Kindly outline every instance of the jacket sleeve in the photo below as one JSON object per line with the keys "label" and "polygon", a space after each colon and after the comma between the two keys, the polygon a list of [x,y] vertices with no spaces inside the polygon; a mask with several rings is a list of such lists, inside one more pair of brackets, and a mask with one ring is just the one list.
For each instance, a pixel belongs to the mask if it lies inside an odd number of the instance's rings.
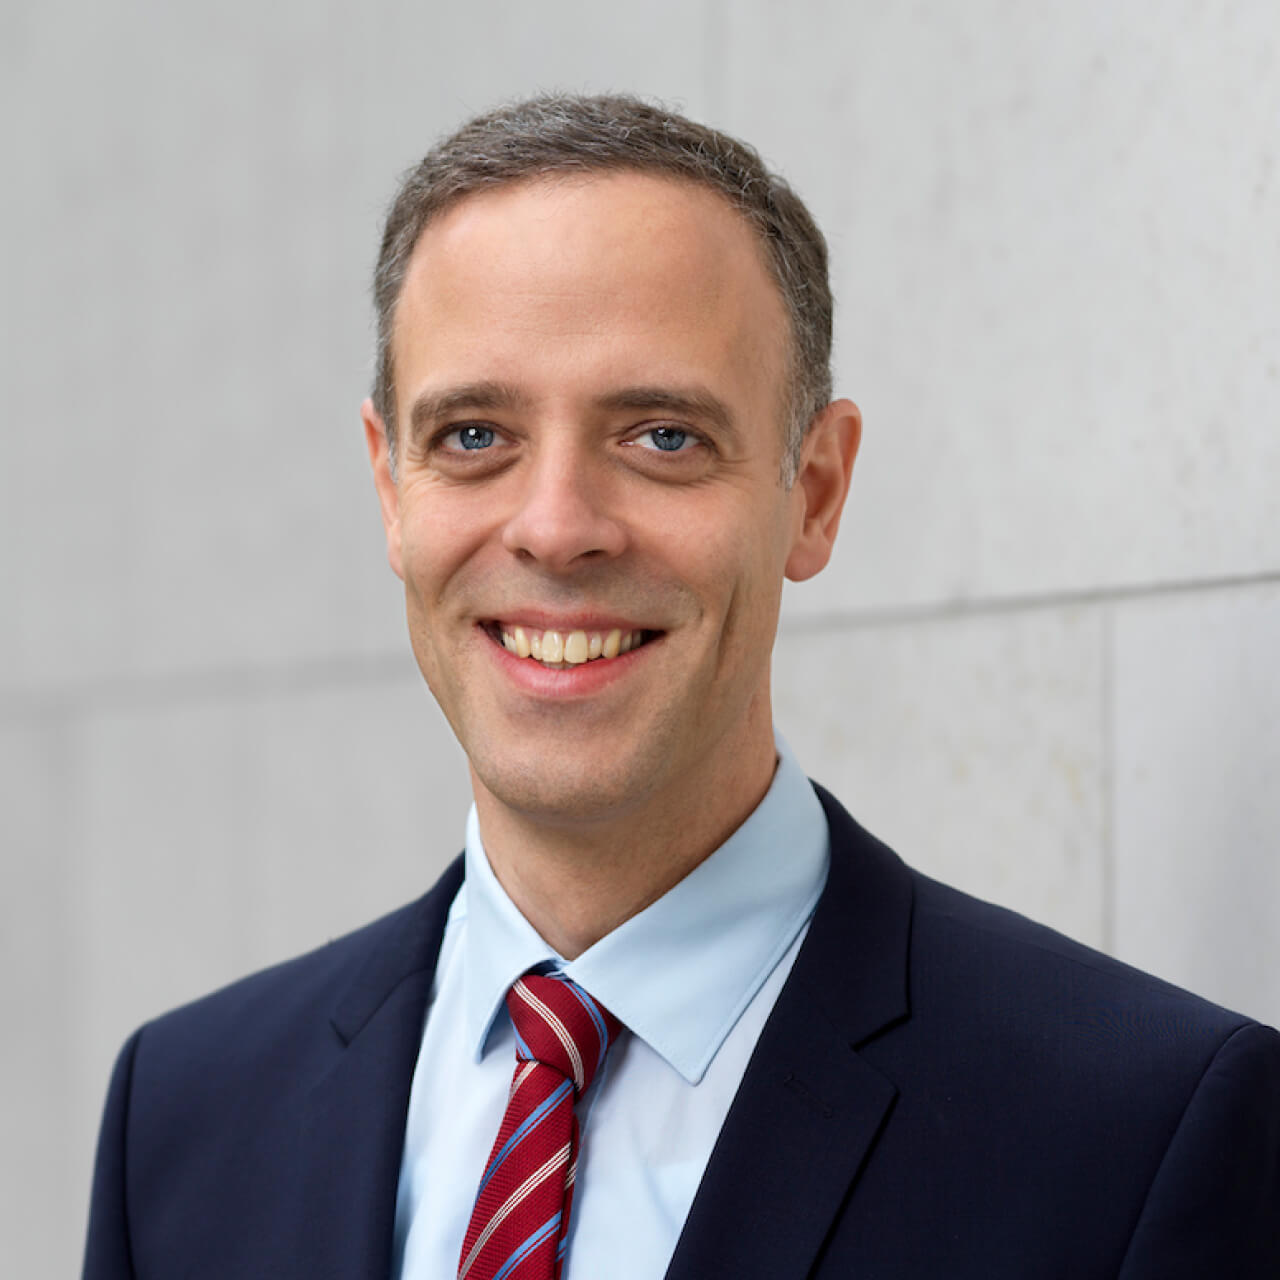
{"label": "jacket sleeve", "polygon": [[126,1191],[126,1143],[134,1061],[141,1030],[126,1043],[116,1062],[109,1087],[99,1139],[91,1194],[88,1230],[82,1280],[133,1280],[135,1274],[131,1254]]}
{"label": "jacket sleeve", "polygon": [[1251,1023],[1227,1038],[1198,1083],[1150,1188],[1119,1275],[1124,1280],[1280,1280],[1280,1033]]}

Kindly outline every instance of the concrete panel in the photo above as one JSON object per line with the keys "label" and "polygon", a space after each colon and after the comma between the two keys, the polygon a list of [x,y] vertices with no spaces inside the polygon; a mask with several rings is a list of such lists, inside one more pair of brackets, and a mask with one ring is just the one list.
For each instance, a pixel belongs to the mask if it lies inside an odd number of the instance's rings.
{"label": "concrete panel", "polygon": [[976,895],[1010,906],[1096,946],[1104,943],[1105,910],[1103,625],[1097,610],[1033,612],[857,630],[813,630],[798,624],[784,631],[774,655],[775,721],[809,773],[835,793],[858,820],[918,868]]}
{"label": "concrete panel", "polygon": [[58,1],[24,10],[5,58],[4,135],[14,146],[3,221],[7,409],[0,565],[15,606],[0,622],[0,681],[76,687],[122,676],[399,651],[399,603],[386,571],[357,412],[367,386],[372,344],[367,287],[382,211],[397,176],[447,126],[496,98],[541,87],[638,87],[684,99],[699,111],[705,43],[701,8],[666,0],[631,12],[565,2],[530,5],[158,4],[131,0],[105,7]]}
{"label": "concrete panel", "polygon": [[832,575],[787,602],[797,615],[1263,573],[1280,565],[1280,523],[1271,518],[1280,480],[1280,291],[1280,134],[1280,19],[1274,6],[1178,1],[1155,8],[1096,1],[1047,7],[1000,0],[958,5],[777,5],[754,0],[726,7],[724,124],[749,136],[792,178],[830,233],[835,265],[839,385],[862,404],[868,427],[844,539]]}
{"label": "concrete panel", "polygon": [[1115,771],[1116,943],[1118,954],[1227,1005],[1277,1024],[1280,1020],[1280,689],[1275,660],[1280,651],[1280,586],[1129,603],[1115,609]]}
{"label": "concrete panel", "polygon": [[266,964],[325,942],[422,893],[461,846],[469,791],[461,756],[408,660],[379,679],[343,686],[264,690],[246,694],[209,688],[203,697],[140,708],[95,711],[84,730],[84,793],[78,816],[75,896],[69,931],[82,940],[82,960],[75,977],[80,999],[73,1120],[77,1152],[88,1158],[111,1060],[130,1029],[145,1019]]}
{"label": "concrete panel", "polygon": [[20,1276],[72,1275],[77,1267],[87,1185],[74,1179],[67,1100],[76,1007],[69,982],[76,939],[67,932],[67,879],[65,797],[70,766],[67,737],[56,721],[31,719],[0,724],[0,769],[4,799],[0,809],[0,1022],[5,1046],[0,1056],[0,1248],[5,1273]]}

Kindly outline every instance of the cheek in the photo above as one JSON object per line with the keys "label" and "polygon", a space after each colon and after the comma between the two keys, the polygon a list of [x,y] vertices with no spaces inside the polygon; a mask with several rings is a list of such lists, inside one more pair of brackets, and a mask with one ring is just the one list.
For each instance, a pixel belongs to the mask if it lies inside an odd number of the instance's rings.
{"label": "cheek", "polygon": [[771,647],[780,599],[784,547],[767,520],[747,529],[739,529],[735,537],[718,539],[709,545],[702,597],[711,607],[709,611],[719,615],[721,629],[730,649],[724,656],[749,661],[760,646]]}
{"label": "cheek", "polygon": [[406,509],[401,522],[401,555],[407,589],[420,597],[425,605],[434,604],[463,567],[474,557],[484,538],[476,533],[477,525],[466,513],[455,509],[456,504],[427,500]]}

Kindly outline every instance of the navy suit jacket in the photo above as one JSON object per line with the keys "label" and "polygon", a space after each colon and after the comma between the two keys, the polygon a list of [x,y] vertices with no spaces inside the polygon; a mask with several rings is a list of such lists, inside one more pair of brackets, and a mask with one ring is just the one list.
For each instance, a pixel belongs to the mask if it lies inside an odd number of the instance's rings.
{"label": "navy suit jacket", "polygon": [[[1280,1035],[911,871],[819,789],[831,826],[832,860],[827,888],[721,1131],[668,1272],[669,1280],[768,1278],[1162,1280],[1280,1277]],[[409,1091],[446,912],[463,875],[458,861],[423,899],[316,952],[247,979],[145,1026],[124,1046],[111,1083],[98,1154],[84,1276],[89,1280],[385,1279],[389,1272],[397,1184]]]}

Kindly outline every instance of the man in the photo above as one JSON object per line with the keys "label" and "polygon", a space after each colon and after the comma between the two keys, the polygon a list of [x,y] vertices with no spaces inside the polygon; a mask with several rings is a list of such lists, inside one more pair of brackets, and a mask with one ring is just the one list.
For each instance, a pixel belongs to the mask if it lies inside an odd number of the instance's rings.
{"label": "man", "polygon": [[859,441],[858,409],[829,395],[830,306],[824,242],[801,203],[743,144],[627,98],[549,98],[482,116],[439,145],[407,179],[390,213],[374,285],[380,325],[377,386],[362,412],[392,567],[404,583],[411,641],[422,672],[469,757],[474,797],[464,856],[422,900],[348,938],[159,1019],[125,1045],[108,1099],[94,1190],[85,1276],[651,1277],[1273,1277],[1280,1274],[1280,1036],[915,874],[807,781],[772,729],[768,671],[783,578],[808,579],[828,561]]}

